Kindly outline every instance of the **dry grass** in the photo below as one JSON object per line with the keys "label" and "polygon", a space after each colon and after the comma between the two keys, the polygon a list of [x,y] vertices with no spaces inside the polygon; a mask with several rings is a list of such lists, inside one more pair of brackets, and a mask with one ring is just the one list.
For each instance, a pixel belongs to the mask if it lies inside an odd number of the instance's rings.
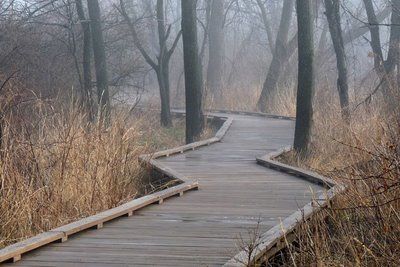
{"label": "dry grass", "polygon": [[[224,109],[236,111],[257,111],[257,102],[261,92],[262,84],[261,86],[250,88],[223,88],[221,99],[214,99],[209,93],[205,92],[205,109]],[[285,116],[295,116],[296,111],[295,108],[296,99],[295,88],[291,85],[281,86],[278,93],[271,96],[270,103],[275,103],[269,108],[271,114],[277,114]]]}
{"label": "dry grass", "polygon": [[41,232],[118,205],[128,200],[146,193],[146,173],[139,166],[137,156],[142,153],[147,153],[167,147],[172,147],[182,143],[184,139],[184,122],[180,120],[175,122],[175,128],[163,129],[159,126],[158,115],[143,112],[132,115],[120,110],[113,115],[112,124],[106,129],[97,123],[88,126],[84,117],[72,109],[64,112],[55,112],[50,105],[37,101],[32,109],[24,114],[16,112],[6,119],[0,165],[0,247],[16,242]]}
{"label": "dry grass", "polygon": [[[290,152],[279,159],[290,164],[313,170],[348,185],[348,190],[343,194],[337,197],[331,206],[303,225],[301,230],[297,234],[297,241],[287,250],[273,261],[274,265],[300,266],[400,266],[400,126],[398,118],[399,110],[387,110],[379,99],[368,105],[361,106],[352,113],[352,122],[350,126],[343,123],[336,103],[324,94],[317,97],[313,136],[309,154],[300,156]],[[325,103],[334,103],[329,106]]]}
{"label": "dry grass", "polygon": [[[348,190],[336,198],[333,204],[302,225],[295,242],[267,263],[260,265],[277,266],[400,266],[400,123],[398,115],[400,111],[398,107],[390,109],[383,103],[382,96],[375,95],[372,101],[357,106],[365,97],[357,90],[357,98],[353,97],[351,125],[347,125],[341,118],[337,94],[334,88],[325,88],[319,87],[314,98],[314,124],[310,149],[306,155],[299,155],[293,152],[286,153],[278,159],[289,164],[318,172],[337,181],[348,185]],[[207,99],[207,108],[223,108],[227,109],[255,111],[259,94],[259,90],[253,88],[248,91],[236,91],[232,89],[224,93],[222,101],[218,102]],[[296,96],[292,86],[279,88],[279,93],[272,97],[270,102],[275,104],[269,107],[272,113],[295,117],[296,105]],[[250,248],[255,239],[245,244]]]}
{"label": "dry grass", "polygon": [[248,88],[248,90],[244,90],[241,88],[224,88],[221,93],[221,97],[215,98],[209,93],[205,92],[205,96],[204,107],[207,109],[224,109],[238,111],[255,111],[255,109],[258,98],[260,92],[259,88]]}

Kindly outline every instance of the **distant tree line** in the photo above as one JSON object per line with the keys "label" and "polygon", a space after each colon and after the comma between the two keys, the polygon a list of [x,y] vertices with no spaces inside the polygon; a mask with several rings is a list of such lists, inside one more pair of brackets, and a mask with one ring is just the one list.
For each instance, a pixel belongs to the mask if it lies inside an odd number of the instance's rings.
{"label": "distant tree line", "polygon": [[[226,98],[235,96],[233,92],[239,88],[242,95],[256,95],[257,100],[253,108],[263,112],[272,112],[276,97],[284,87],[292,87],[296,93],[296,129],[294,146],[298,150],[305,150],[309,144],[312,127],[314,92],[319,86],[322,73],[334,70],[337,74],[334,82],[343,121],[351,125],[351,111],[353,107],[350,95],[350,65],[356,61],[347,55],[349,46],[358,40],[367,44],[354,53],[370,50],[375,74],[379,78],[379,82],[366,100],[371,99],[370,95],[381,93],[388,107],[397,105],[396,94],[400,80],[399,62],[400,18],[400,0],[364,0],[354,1],[356,8],[348,8],[346,1],[321,0],[313,1],[217,0],[141,0],[108,2],[97,0],[44,0],[35,2],[10,0],[0,8],[2,34],[0,42],[0,68],[1,88],[3,96],[1,123],[8,112],[17,106],[27,105],[33,97],[48,99],[57,96],[77,101],[88,122],[101,121],[106,125],[110,123],[112,100],[121,91],[145,90],[154,84],[158,91],[160,102],[160,123],[167,128],[172,126],[171,106],[184,104],[186,109],[186,141],[191,142],[198,139],[203,128],[203,109],[206,102],[218,107]],[[363,73],[357,74],[359,80],[368,79],[371,73],[366,65]],[[344,23],[343,15],[352,23]],[[184,95],[184,102],[176,100]],[[21,90],[15,90],[15,83]]]}

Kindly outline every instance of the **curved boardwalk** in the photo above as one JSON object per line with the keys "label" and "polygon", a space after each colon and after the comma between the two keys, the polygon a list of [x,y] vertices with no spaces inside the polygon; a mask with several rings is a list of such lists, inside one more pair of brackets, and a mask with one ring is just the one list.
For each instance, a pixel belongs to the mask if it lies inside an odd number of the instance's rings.
{"label": "curved boardwalk", "polygon": [[293,125],[291,121],[248,116],[232,115],[234,121],[223,141],[197,150],[174,156],[159,159],[163,164],[192,179],[199,180],[201,190],[188,192],[181,197],[168,199],[161,205],[156,204],[142,209],[130,217],[121,218],[105,224],[103,229],[91,230],[70,237],[69,242],[52,244],[24,255],[21,261],[9,266],[141,266],[145,265],[156,266],[221,266],[237,253],[238,238],[240,234],[247,239],[249,229],[254,229],[260,220],[260,231],[265,232],[311,200],[310,188],[317,191],[323,188],[304,180],[257,165],[254,158],[292,143]]}

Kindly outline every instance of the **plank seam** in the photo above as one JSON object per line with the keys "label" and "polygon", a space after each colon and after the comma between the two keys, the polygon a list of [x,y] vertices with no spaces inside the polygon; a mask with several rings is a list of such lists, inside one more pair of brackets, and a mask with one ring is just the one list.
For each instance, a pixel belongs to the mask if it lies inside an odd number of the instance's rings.
{"label": "plank seam", "polygon": [[[185,152],[200,147],[209,145],[221,141],[224,136],[227,132],[233,121],[231,117],[224,117],[220,116],[208,115],[208,118],[223,120],[224,122],[214,137],[182,146],[150,154],[140,155],[138,158],[140,164],[145,165],[149,165],[153,168],[171,178],[183,181],[181,184],[155,193],[138,198],[114,208],[99,213],[71,223],[48,231],[6,247],[0,250],[0,263],[10,260],[14,262],[21,260],[21,255],[56,241],[66,242],[69,236],[94,227],[98,229],[102,228],[104,223],[122,216],[132,216],[133,212],[154,203],[161,203],[166,199],[173,196],[182,196],[184,192],[195,189],[199,189],[199,183],[196,181],[190,181],[183,175],[163,165],[163,164],[154,160],[157,158]],[[177,115],[182,115],[182,112],[173,112]]]}
{"label": "plank seam", "polygon": [[306,221],[308,220],[318,212],[329,205],[333,198],[344,192],[346,188],[345,185],[339,184],[335,181],[319,174],[278,162],[274,158],[291,149],[291,147],[286,147],[256,158],[258,164],[287,173],[294,176],[298,176],[311,182],[329,187],[329,190],[322,194],[321,194],[303,207],[284,219],[282,222],[261,235],[261,236],[257,242],[258,243],[250,255],[248,251],[244,250],[240,251],[223,265],[231,267],[235,266],[240,267],[250,266],[249,264],[256,262],[263,256],[267,260],[281,250],[286,247],[286,242],[281,242],[281,240],[289,239],[293,239],[295,231]]}

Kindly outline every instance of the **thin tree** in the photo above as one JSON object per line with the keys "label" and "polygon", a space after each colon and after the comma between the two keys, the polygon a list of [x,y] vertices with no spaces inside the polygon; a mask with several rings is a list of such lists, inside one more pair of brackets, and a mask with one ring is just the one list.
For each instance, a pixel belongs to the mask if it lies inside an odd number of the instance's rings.
{"label": "thin tree", "polygon": [[393,90],[397,87],[393,74],[396,66],[399,62],[400,26],[400,0],[392,0],[391,3],[392,14],[391,15],[389,48],[386,61],[383,55],[380,37],[379,23],[372,0],[363,0],[367,15],[369,28],[371,37],[371,46],[374,57],[374,64],[375,70],[381,79],[382,89],[384,98],[387,104],[391,106],[394,106],[398,104],[393,95]]}
{"label": "thin tree", "polygon": [[[257,104],[259,111],[267,111],[270,97],[275,93],[277,86],[282,70],[284,63],[286,60],[288,52],[288,36],[291,22],[294,3],[294,0],[284,0],[283,5],[281,18],[279,27],[275,43],[275,46],[272,60],[269,67],[265,81],[263,85],[262,91]],[[268,30],[269,26],[270,25],[266,24],[265,26]]]}
{"label": "thin tree", "polygon": [[110,105],[108,85],[108,78],[106,58],[104,41],[103,36],[103,32],[101,26],[101,20],[100,9],[98,0],[87,0],[91,29],[92,43],[94,58],[96,78],[96,82],[98,99],[100,119],[101,121],[104,120],[108,125],[110,118]]}
{"label": "thin tree", "polygon": [[209,26],[209,36],[208,40],[209,46],[209,57],[207,71],[207,88],[213,97],[217,99],[220,99],[222,92],[221,92],[223,84],[223,69],[224,47],[224,0],[211,0],[210,17]]}
{"label": "thin tree", "polygon": [[120,4],[118,8],[129,28],[134,44],[140,52],[145,60],[156,73],[158,82],[161,102],[161,125],[169,128],[172,124],[172,119],[170,109],[170,91],[169,68],[169,63],[172,55],[179,41],[181,34],[181,30],[176,36],[169,50],[168,47],[167,42],[171,32],[171,26],[170,24],[166,30],[165,19],[164,0],[157,0],[156,8],[158,37],[159,45],[159,52],[157,56],[157,62],[153,60],[142,44],[138,36],[134,23],[126,11],[124,0],[120,0]]}
{"label": "thin tree", "polygon": [[314,66],[313,29],[312,6],[312,0],[296,0],[298,32],[298,81],[297,98],[296,119],[294,145],[294,149],[298,152],[306,152],[310,141],[310,134],[312,125],[313,109],[312,105],[314,86]]}
{"label": "thin tree", "polygon": [[200,61],[198,55],[197,29],[196,20],[197,19],[196,12],[196,8],[197,0],[181,0],[182,18],[181,25],[182,23],[182,36],[183,42],[184,62],[185,84],[186,114],[186,143],[190,143],[198,139],[203,129],[202,95],[202,73]]}
{"label": "thin tree", "polygon": [[264,25],[265,30],[266,30],[268,40],[268,44],[271,52],[272,54],[275,49],[275,43],[273,37],[272,31],[271,22],[267,14],[267,11],[265,6],[262,0],[256,0],[258,6],[260,10],[260,13],[261,19]]}
{"label": "thin tree", "polygon": [[92,106],[92,96],[91,91],[92,87],[91,66],[91,41],[92,35],[91,37],[90,21],[86,17],[83,5],[82,0],[77,0],[75,1],[77,12],[77,14],[82,28],[83,38],[82,64],[83,83],[82,94],[82,101],[85,109],[88,115],[89,121],[93,121]]}
{"label": "thin tree", "polygon": [[347,68],[346,61],[346,57],[344,45],[341,25],[340,12],[340,0],[325,0],[326,13],[330,33],[334,48],[336,56],[338,75],[337,84],[342,115],[343,118],[348,124],[350,121],[349,103],[348,88]]}

